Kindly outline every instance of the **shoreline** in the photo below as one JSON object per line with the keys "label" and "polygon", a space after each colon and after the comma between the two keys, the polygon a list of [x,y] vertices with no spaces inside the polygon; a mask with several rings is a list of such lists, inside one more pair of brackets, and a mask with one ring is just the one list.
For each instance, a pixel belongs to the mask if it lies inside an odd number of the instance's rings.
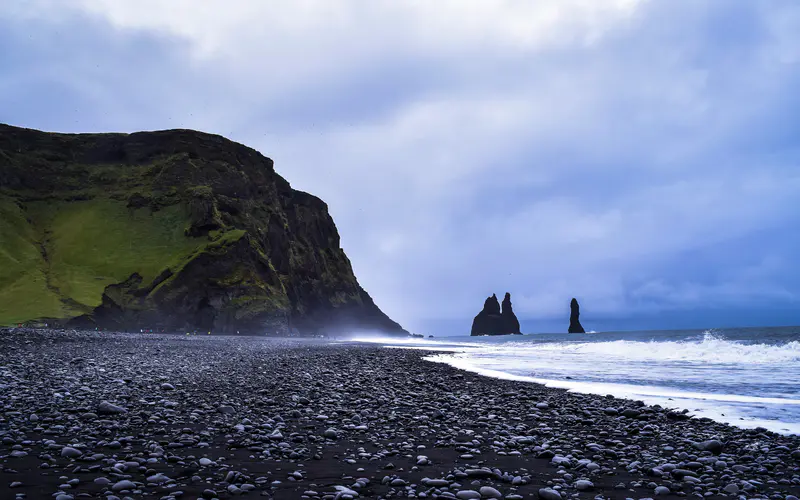
{"label": "shoreline", "polygon": [[[595,343],[578,341],[575,345],[554,336],[545,341],[529,345],[523,342],[520,353],[502,343],[484,343],[462,344],[462,337],[453,342],[441,339],[436,347],[419,344],[409,346],[386,339],[387,346],[437,350],[425,359],[436,362],[443,362],[457,368],[493,378],[541,384],[574,392],[603,396],[610,394],[623,399],[641,400],[648,404],[689,410],[695,417],[702,417],[744,428],[764,428],[785,435],[800,435],[800,402],[796,390],[800,383],[795,367],[791,368],[787,358],[796,357],[795,340],[781,344],[751,342],[742,344],[736,339],[729,341],[726,337],[705,332],[701,342],[692,342],[692,338],[630,338],[618,337]],[[663,348],[668,353],[678,349],[676,356],[654,356],[650,359],[643,359],[639,352],[625,353],[643,346],[642,342],[659,342],[655,349]],[[594,356],[602,356],[618,341],[622,341],[621,351],[611,353],[611,359],[597,366],[586,364],[592,350],[597,350]],[[743,364],[732,369],[725,367],[726,362]],[[775,365],[764,364],[767,357],[774,359]],[[739,361],[752,354],[756,361]],[[710,346],[706,342],[724,344]],[[770,374],[764,371],[771,365]]]}
{"label": "shoreline", "polygon": [[758,430],[748,430],[622,399],[578,393],[531,383],[491,378],[423,359],[437,351],[383,348],[376,345],[293,339],[40,331],[0,329],[0,433],[1,497],[52,498],[62,484],[62,498],[210,498],[255,497],[286,498],[384,498],[493,498],[496,489],[507,498],[648,498],[656,495],[713,498],[789,498],[800,496],[800,437]]}
{"label": "shoreline", "polygon": [[[424,357],[426,361],[446,364],[459,370],[473,373],[490,378],[542,385],[554,389],[562,389],[568,392],[601,396],[613,393],[616,398],[632,401],[642,400],[649,406],[671,404],[666,401],[685,401],[686,405],[676,405],[670,408],[679,411],[685,409],[695,417],[702,417],[743,429],[752,429],[763,428],[779,434],[791,436],[800,436],[800,423],[788,423],[777,420],[749,419],[742,417],[728,417],[719,411],[715,412],[708,408],[697,408],[698,405],[716,402],[737,403],[800,405],[798,401],[742,395],[691,392],[663,386],[647,386],[641,387],[615,383],[597,382],[590,382],[570,379],[566,380],[540,378],[477,367],[451,360],[439,359],[445,351]],[[690,410],[688,406],[695,406]]]}

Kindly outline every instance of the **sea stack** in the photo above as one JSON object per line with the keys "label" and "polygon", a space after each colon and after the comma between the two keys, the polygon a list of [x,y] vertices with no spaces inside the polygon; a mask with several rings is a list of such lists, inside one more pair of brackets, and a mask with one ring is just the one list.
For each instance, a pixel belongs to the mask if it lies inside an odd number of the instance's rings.
{"label": "sea stack", "polygon": [[578,301],[573,297],[570,304],[570,323],[568,333],[585,333],[585,331],[581,324],[579,320],[579,316],[580,314]]}
{"label": "sea stack", "polygon": [[520,334],[520,325],[518,320],[513,311],[509,293],[507,292],[504,297],[501,314],[506,331],[512,334]]}
{"label": "sea stack", "polygon": [[471,332],[471,336],[488,335],[520,334],[520,328],[518,320],[513,312],[510,299],[510,294],[506,292],[503,302],[502,312],[496,293],[486,299],[484,305],[483,309],[474,319]]}

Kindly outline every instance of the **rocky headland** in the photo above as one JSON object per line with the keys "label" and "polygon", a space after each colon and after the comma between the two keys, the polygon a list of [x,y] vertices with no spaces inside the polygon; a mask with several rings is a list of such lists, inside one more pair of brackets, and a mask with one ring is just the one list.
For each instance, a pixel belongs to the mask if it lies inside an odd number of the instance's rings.
{"label": "rocky headland", "polygon": [[172,130],[126,134],[60,134],[0,125],[0,326],[36,321],[87,328],[245,333],[331,333],[362,330],[407,334],[403,328],[384,314],[358,283],[325,203],[313,195],[293,189],[274,169],[273,161],[252,149],[215,135],[190,130]]}
{"label": "rocky headland", "polygon": [[573,393],[529,383],[492,379],[424,360],[424,351],[256,337],[179,336],[14,329],[0,332],[0,498],[74,500],[81,498],[123,499],[252,498],[345,500],[354,498],[531,499],[667,498],[796,500],[800,490],[800,437],[779,435],[762,429],[747,430],[636,401]]}
{"label": "rocky headland", "polygon": [[502,309],[495,293],[486,299],[483,308],[479,314],[474,318],[471,330],[471,336],[492,335],[520,334],[520,324],[513,310],[510,298],[510,293],[506,293],[502,305]]}

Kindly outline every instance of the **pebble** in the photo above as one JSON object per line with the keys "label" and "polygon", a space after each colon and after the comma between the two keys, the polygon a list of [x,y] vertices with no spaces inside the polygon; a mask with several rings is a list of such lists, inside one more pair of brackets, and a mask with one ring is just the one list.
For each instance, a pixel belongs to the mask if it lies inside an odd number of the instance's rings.
{"label": "pebble", "polygon": [[734,495],[739,493],[739,488],[737,484],[733,483],[729,483],[722,489],[727,493],[732,494]]}
{"label": "pebble", "polygon": [[136,484],[129,480],[122,480],[112,485],[112,490],[116,492],[127,490],[131,490],[136,489]]}
{"label": "pebble", "polygon": [[159,473],[154,475],[147,477],[147,481],[151,483],[160,484],[168,482],[171,479],[165,475],[161,473]]}
{"label": "pebble", "polygon": [[103,415],[110,415],[126,413],[127,411],[126,409],[120,406],[115,405],[106,401],[102,401],[97,408],[97,413]]}
{"label": "pebble", "polygon": [[[541,498],[545,499],[682,496],[696,498],[722,495],[779,500],[793,500],[800,488],[800,438],[761,431],[740,429],[631,401],[551,390],[537,385],[487,379],[421,360],[422,353],[369,347],[329,346],[291,340],[225,337],[113,334],[45,332],[0,334],[0,365],[0,457],[9,457],[2,466],[41,476],[51,492],[83,499],[87,491],[104,493],[105,500],[121,497],[174,499],[184,493],[188,498],[255,497],[327,499],[368,498],[504,498]],[[24,382],[32,367],[47,374],[34,384]],[[328,460],[340,486],[331,488],[331,477],[323,474]],[[36,349],[10,350],[36,341]],[[63,335],[75,335],[75,342],[57,341]],[[97,370],[82,371],[77,367],[96,364]]]}
{"label": "pebble", "polygon": [[344,495],[349,495],[353,497],[353,498],[357,498],[359,496],[358,492],[355,491],[347,487],[339,485],[340,486],[335,486],[334,489],[338,492]]}
{"label": "pebble", "polygon": [[431,479],[425,478],[421,481],[423,485],[431,487],[439,487],[437,488],[445,487],[449,487],[450,481],[443,479]]}
{"label": "pebble", "polygon": [[61,451],[61,455],[62,457],[71,458],[76,458],[82,456],[83,454],[82,452],[76,449],[71,447],[65,446]]}
{"label": "pebble", "polygon": [[502,499],[503,497],[500,491],[490,486],[483,486],[479,489],[480,497],[490,499]]}
{"label": "pebble", "polygon": [[460,500],[466,500],[481,499],[481,495],[478,491],[470,490],[461,490],[456,493],[456,497]]}
{"label": "pebble", "polygon": [[562,500],[561,496],[556,490],[549,488],[542,488],[538,490],[539,498],[543,500]]}
{"label": "pebble", "polygon": [[709,440],[697,443],[694,445],[697,449],[705,451],[709,451],[715,454],[719,454],[723,449],[723,445],[720,441],[716,440]]}

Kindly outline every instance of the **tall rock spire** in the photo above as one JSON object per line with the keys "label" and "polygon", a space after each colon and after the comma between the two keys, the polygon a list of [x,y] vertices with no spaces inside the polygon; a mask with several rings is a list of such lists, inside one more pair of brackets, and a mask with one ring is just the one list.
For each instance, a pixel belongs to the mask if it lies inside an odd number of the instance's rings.
{"label": "tall rock spire", "polygon": [[578,301],[573,297],[570,304],[571,313],[570,314],[570,323],[568,333],[585,333],[585,331],[581,324],[579,320],[579,316],[580,314]]}
{"label": "tall rock spire", "polygon": [[513,311],[509,293],[507,292],[504,297],[502,304],[502,310],[501,314],[506,332],[514,334],[520,334],[520,325],[518,320]]}

